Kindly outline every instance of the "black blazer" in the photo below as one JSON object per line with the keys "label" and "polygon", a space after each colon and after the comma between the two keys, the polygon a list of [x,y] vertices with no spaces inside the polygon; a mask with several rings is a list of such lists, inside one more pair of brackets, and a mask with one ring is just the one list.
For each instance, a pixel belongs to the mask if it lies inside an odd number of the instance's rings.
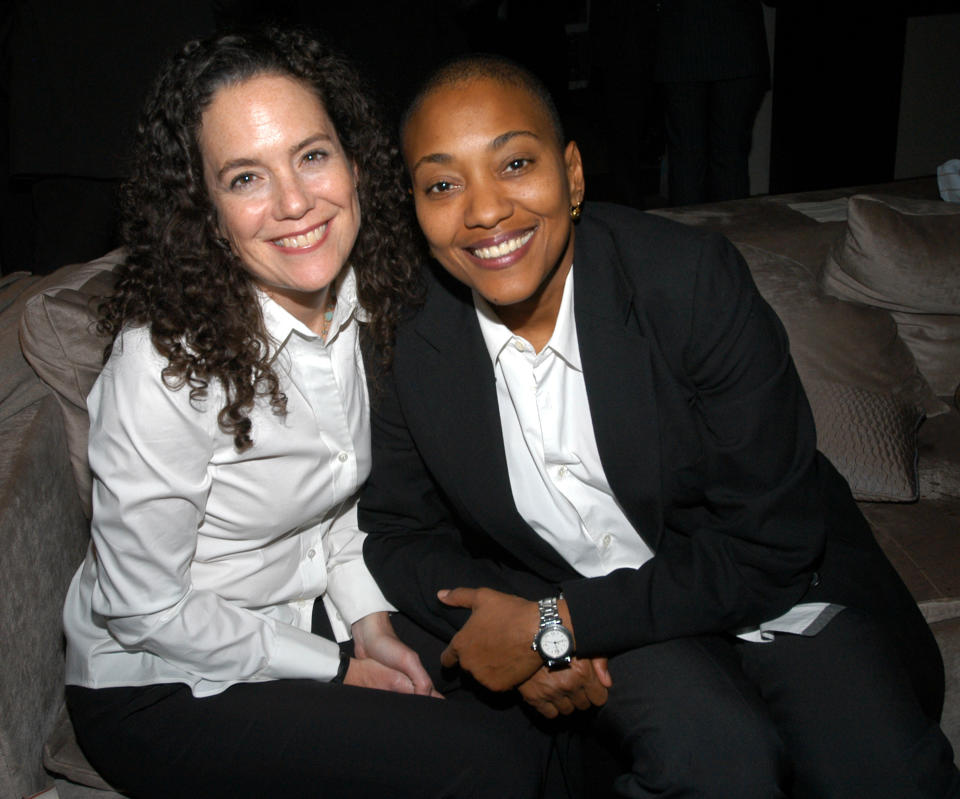
{"label": "black blazer", "polygon": [[816,449],[813,419],[791,359],[784,329],[755,287],[742,257],[725,238],[621,207],[593,203],[575,231],[574,312],[593,427],[607,479],[628,518],[656,555],[639,569],[620,569],[600,578],[582,578],[518,516],[509,485],[492,366],[481,335],[469,289],[444,274],[432,275],[424,307],[398,330],[392,372],[373,379],[373,469],[360,500],[360,525],[368,534],[364,558],[390,601],[436,633],[447,638],[466,621],[466,611],[443,606],[434,596],[439,588],[485,585],[536,599],[558,586],[567,598],[580,654],[608,654],[678,636],[729,630],[775,618],[800,601],[825,601],[866,608],[883,617],[913,659],[925,652],[928,682],[939,661],[935,645],[912,599],[878,548],[842,477]]}

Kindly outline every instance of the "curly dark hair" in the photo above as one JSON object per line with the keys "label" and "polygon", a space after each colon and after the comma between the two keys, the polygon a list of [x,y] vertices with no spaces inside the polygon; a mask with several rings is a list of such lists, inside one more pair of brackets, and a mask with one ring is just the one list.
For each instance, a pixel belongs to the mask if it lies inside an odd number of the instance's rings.
{"label": "curly dark hair", "polygon": [[286,412],[286,398],[271,364],[272,354],[252,281],[240,261],[219,236],[215,209],[205,187],[199,141],[201,117],[218,90],[260,75],[288,76],[313,90],[333,123],[343,148],[357,168],[362,225],[349,259],[356,272],[359,302],[368,314],[367,331],[381,361],[390,362],[394,328],[405,308],[415,305],[420,297],[419,256],[412,234],[413,222],[404,187],[401,159],[357,73],[343,58],[302,32],[274,30],[223,35],[186,44],[164,67],[146,101],[138,128],[130,176],[121,189],[121,236],[129,253],[113,294],[99,308],[98,331],[115,339],[126,324],[149,325],[153,344],[168,362],[161,375],[171,389],[189,385],[192,402],[205,398],[210,380],[219,380],[227,397],[217,421],[241,451],[252,445],[250,413],[258,396],[267,396],[274,413]]}

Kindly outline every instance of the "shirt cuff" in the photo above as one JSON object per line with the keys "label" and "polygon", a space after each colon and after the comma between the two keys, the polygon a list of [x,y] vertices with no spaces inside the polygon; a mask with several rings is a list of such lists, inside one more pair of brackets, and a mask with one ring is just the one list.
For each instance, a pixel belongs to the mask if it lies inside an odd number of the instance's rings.
{"label": "shirt cuff", "polygon": [[269,663],[260,676],[272,679],[292,679],[303,678],[329,682],[337,674],[340,663],[340,648],[335,642],[293,626],[278,623],[274,625],[275,645]]}
{"label": "shirt cuff", "polygon": [[324,599],[334,606],[330,621],[336,631],[338,622],[342,623],[348,632],[354,622],[372,613],[384,611],[395,612],[396,608],[389,603],[383,595],[362,559],[357,559],[338,566],[329,572],[327,590]]}

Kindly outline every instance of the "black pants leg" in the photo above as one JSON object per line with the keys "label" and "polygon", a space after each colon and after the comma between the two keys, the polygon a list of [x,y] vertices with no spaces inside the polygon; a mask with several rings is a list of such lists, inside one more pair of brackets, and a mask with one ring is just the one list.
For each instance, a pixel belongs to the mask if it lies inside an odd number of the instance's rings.
{"label": "black pants leg", "polygon": [[960,780],[949,743],[936,723],[924,714],[887,634],[865,614],[846,609],[815,637],[779,635],[770,643],[749,643],[724,635],[679,639],[632,650],[609,660],[614,683],[608,703],[596,713],[595,729],[634,765],[616,784],[619,794],[629,797],[791,797],[795,799],[928,799],[960,796]]}
{"label": "black pants leg", "polygon": [[794,765],[795,780],[790,791],[794,799],[858,799],[862,797],[901,799],[960,796],[960,775],[954,766],[952,749],[937,723],[922,712],[910,682],[886,633],[866,614],[850,609],[843,611],[815,637],[779,635],[772,644],[737,644],[746,675],[759,688]]}
{"label": "black pants leg", "polygon": [[719,201],[744,198],[750,195],[749,174],[749,159],[754,121],[767,87],[767,75],[760,75],[710,82],[709,95],[706,192],[708,201]]}
{"label": "black pants leg", "polygon": [[669,198],[672,205],[684,205],[749,197],[749,176],[748,165],[753,123],[767,87],[766,74],[726,80],[663,83],[665,106],[665,129],[667,141]]}
{"label": "black pants leg", "polygon": [[668,191],[670,204],[676,206],[701,203],[707,201],[707,164],[709,85],[705,82],[676,82],[663,84],[666,146],[668,162]]}
{"label": "black pants leg", "polygon": [[539,797],[551,746],[550,737],[534,727],[519,707],[493,708],[461,689],[449,701],[305,680],[236,684],[218,695],[198,699],[182,684],[96,689],[67,686],[67,699],[77,738],[89,760],[111,784],[137,798],[175,799],[200,796],[260,799],[267,796],[423,799],[427,797]]}
{"label": "black pants leg", "polygon": [[742,672],[734,649],[725,636],[701,636],[648,645],[610,658],[609,665],[613,682],[608,701],[596,714],[595,731],[631,768],[616,781],[617,794],[635,799],[659,797],[709,797],[713,799],[771,799],[785,796],[783,788],[789,779],[786,754],[766,705]]}

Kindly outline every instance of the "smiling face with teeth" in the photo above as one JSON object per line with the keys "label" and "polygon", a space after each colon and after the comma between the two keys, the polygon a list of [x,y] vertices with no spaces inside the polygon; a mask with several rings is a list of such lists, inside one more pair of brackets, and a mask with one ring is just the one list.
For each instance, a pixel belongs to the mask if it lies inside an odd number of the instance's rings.
{"label": "smiling face with teeth", "polygon": [[354,166],[340,144],[336,130],[316,95],[306,86],[289,77],[264,74],[218,90],[202,116],[199,140],[206,187],[216,209],[220,232],[250,274],[253,280],[283,307],[314,330],[319,330],[329,287],[345,263],[353,247],[361,221]]}
{"label": "smiling face with teeth", "polygon": [[404,154],[411,176],[417,216],[433,255],[449,273],[488,300],[506,325],[536,345],[550,338],[559,308],[563,284],[572,263],[574,231],[569,212],[571,204],[582,201],[584,183],[581,159],[575,143],[561,147],[548,112],[529,90],[482,77],[439,87],[426,95],[405,122],[403,142]]}

